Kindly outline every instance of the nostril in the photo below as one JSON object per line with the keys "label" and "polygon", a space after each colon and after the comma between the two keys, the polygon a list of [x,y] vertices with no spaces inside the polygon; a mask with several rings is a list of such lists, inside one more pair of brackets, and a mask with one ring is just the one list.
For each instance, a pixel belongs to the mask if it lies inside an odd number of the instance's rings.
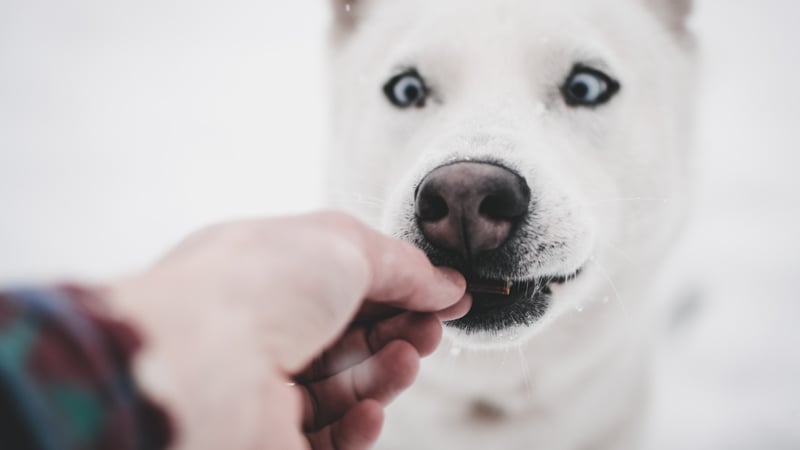
{"label": "nostril", "polygon": [[511,208],[512,206],[507,198],[495,195],[489,195],[480,204],[478,213],[481,215],[496,220],[509,220],[514,217]]}
{"label": "nostril", "polygon": [[520,195],[515,192],[503,192],[501,193],[488,195],[481,201],[478,212],[483,216],[495,220],[512,221],[522,216],[526,213],[528,200],[524,195]]}
{"label": "nostril", "polygon": [[417,209],[416,213],[418,218],[423,221],[434,222],[446,218],[449,212],[446,200],[439,195],[427,193],[423,193],[417,201]]}

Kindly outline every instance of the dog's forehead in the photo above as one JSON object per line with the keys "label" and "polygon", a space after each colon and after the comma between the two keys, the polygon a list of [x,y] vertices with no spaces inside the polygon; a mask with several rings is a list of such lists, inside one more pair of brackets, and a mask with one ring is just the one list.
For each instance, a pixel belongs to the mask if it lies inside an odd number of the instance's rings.
{"label": "dog's forehead", "polygon": [[[614,62],[616,52],[646,54],[638,26],[630,26],[632,14],[642,16],[643,9],[641,0],[567,0],[551,1],[511,0],[476,0],[470,1],[448,0],[414,0],[399,2],[384,0],[372,0],[361,27],[362,38],[354,40],[362,50],[356,52],[365,63],[365,55],[373,54],[369,61],[369,67],[396,70],[430,61],[441,73],[440,78],[452,79],[449,66],[455,76],[465,76],[464,67],[475,69],[499,67],[509,70],[519,67],[518,74],[535,72],[547,76],[543,69],[550,68],[554,73],[548,76],[561,76],[567,59],[591,63]],[[628,4],[627,8],[612,8],[618,4]]]}
{"label": "dog's forehead", "polygon": [[493,39],[502,39],[512,36],[517,39],[526,34],[566,34],[599,23],[598,18],[603,17],[603,25],[617,22],[616,18],[641,8],[643,2],[639,0],[453,0],[408,0],[400,2],[388,0],[370,0],[368,5],[371,15],[383,22],[402,24],[415,33],[438,34],[445,31],[449,36],[478,37],[482,40]]}

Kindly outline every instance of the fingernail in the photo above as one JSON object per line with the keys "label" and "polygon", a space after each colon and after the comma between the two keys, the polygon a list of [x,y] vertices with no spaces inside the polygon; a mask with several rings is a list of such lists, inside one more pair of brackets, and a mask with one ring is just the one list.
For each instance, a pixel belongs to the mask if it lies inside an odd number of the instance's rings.
{"label": "fingernail", "polygon": [[469,293],[465,293],[459,301],[455,304],[442,311],[436,313],[440,321],[449,321],[458,319],[466,315],[472,307],[472,298]]}
{"label": "fingernail", "polygon": [[436,267],[436,269],[442,277],[446,280],[451,284],[456,287],[460,290],[466,290],[466,281],[464,277],[461,273],[454,269],[446,267]]}

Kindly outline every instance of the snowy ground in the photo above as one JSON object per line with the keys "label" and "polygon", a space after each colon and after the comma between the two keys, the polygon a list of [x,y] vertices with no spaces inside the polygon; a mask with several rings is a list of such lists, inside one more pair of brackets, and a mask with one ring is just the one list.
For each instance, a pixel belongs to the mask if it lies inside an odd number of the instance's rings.
{"label": "snowy ground", "polygon": [[[322,38],[327,16],[323,2],[231,1],[213,4],[186,0],[171,1],[111,2],[104,0],[0,0],[0,284],[57,277],[100,279],[140,268],[187,232],[207,222],[230,217],[306,210],[319,204],[319,159],[326,113]],[[699,197],[695,219],[678,254],[698,308],[663,344],[656,380],[653,450],[800,450],[800,328],[800,296],[794,290],[800,275],[800,178],[797,174],[800,152],[794,136],[800,123],[800,3],[793,0],[700,0],[694,24],[700,37],[703,66],[698,144]]]}

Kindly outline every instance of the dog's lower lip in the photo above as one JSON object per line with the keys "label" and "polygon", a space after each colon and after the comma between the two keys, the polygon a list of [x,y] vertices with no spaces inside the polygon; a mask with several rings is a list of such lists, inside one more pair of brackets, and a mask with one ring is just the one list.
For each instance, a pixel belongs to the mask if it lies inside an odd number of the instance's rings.
{"label": "dog's lower lip", "polygon": [[[468,334],[484,332],[495,333],[511,327],[530,326],[546,314],[552,295],[551,287],[566,283],[579,275],[582,270],[578,269],[568,275],[544,275],[536,276],[523,280],[514,280],[509,278],[493,277],[481,277],[479,273],[468,271],[463,272],[469,283],[480,279],[482,284],[488,285],[490,292],[472,292],[472,308],[464,317],[446,322],[448,326],[462,331]],[[511,283],[508,287],[506,292],[506,283]],[[495,290],[499,286],[504,288]]]}

